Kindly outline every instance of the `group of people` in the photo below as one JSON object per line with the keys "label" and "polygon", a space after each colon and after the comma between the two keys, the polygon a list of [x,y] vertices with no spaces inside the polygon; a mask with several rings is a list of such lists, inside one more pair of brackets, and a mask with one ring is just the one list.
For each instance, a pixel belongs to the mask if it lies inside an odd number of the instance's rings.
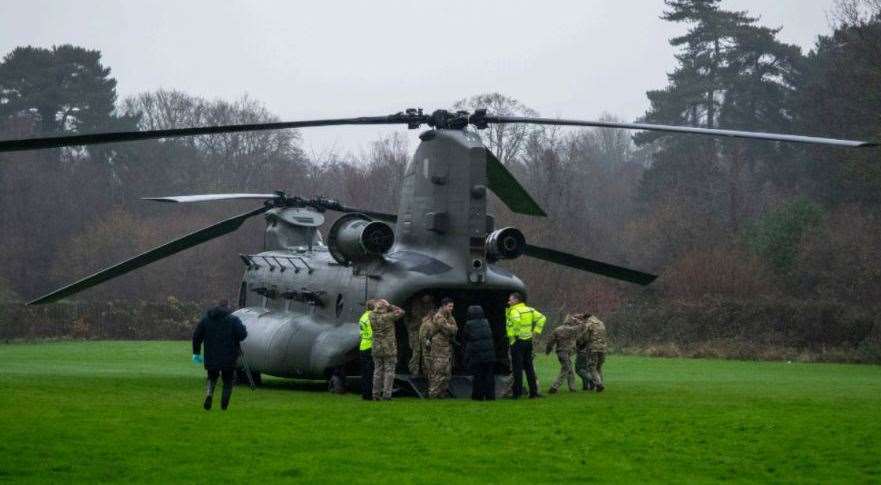
{"label": "group of people", "polygon": [[[582,379],[583,390],[593,390],[601,393],[605,388],[603,381],[602,369],[607,349],[607,336],[605,326],[599,318],[588,313],[568,314],[562,324],[554,329],[546,343],[546,355],[555,349],[560,363],[560,373],[550,387],[548,393],[553,394],[558,392],[563,380],[566,380],[570,391],[575,391],[575,373]],[[506,329],[509,342],[513,382],[511,398],[517,399],[523,395],[522,374],[526,374],[529,395],[531,399],[541,397],[533,363],[534,350],[533,343],[534,338],[542,333],[547,318],[532,307],[527,306],[522,294],[515,292],[508,297],[508,307],[506,311]],[[572,363],[572,354],[576,355],[574,371]]]}
{"label": "group of people", "polygon": [[[448,397],[454,347],[459,327],[453,315],[455,304],[451,298],[444,298],[435,308],[433,296],[426,294],[413,300],[409,313],[383,299],[367,300],[365,313],[359,318],[362,396],[366,400],[391,400],[398,352],[395,330],[397,320],[404,319],[411,353],[407,368],[412,376],[425,376],[428,381],[428,398],[439,399]],[[559,375],[549,389],[550,394],[557,393],[564,379],[571,390],[575,392],[575,374],[581,377],[584,390],[603,391],[602,367],[607,349],[606,329],[602,321],[587,313],[567,315],[565,322],[554,330],[547,342],[546,353],[556,350],[561,367]],[[541,398],[533,362],[533,339],[545,329],[546,317],[534,308],[527,306],[523,294],[515,292],[509,295],[506,313],[506,333],[510,349],[510,363],[512,372],[511,397],[516,400],[524,394],[523,377],[525,373],[530,398]],[[467,320],[462,332],[466,370],[473,376],[472,400],[494,400],[496,395],[494,371],[497,359],[491,328],[481,305],[472,305],[467,308]]]}
{"label": "group of people", "polygon": [[[575,374],[582,379],[582,389],[602,392],[605,387],[603,381],[602,370],[608,345],[605,324],[595,316],[588,313],[568,314],[563,323],[553,331],[546,344],[546,355],[555,349],[560,365],[560,373],[549,388],[549,393],[553,394],[558,392],[565,378],[570,391],[575,391]],[[572,363],[572,355],[576,355],[574,370]]]}
{"label": "group of people", "polygon": [[[391,400],[397,357],[397,347],[395,329],[395,322],[405,316],[412,355],[409,364],[410,374],[427,376],[429,383],[429,397],[442,398],[446,396],[452,369],[452,349],[458,326],[453,314],[455,304],[452,299],[444,298],[437,310],[433,306],[433,298],[428,294],[415,301],[409,313],[383,299],[367,300],[366,309],[359,320],[361,365],[362,375],[361,384],[362,398],[366,400]],[[482,344],[475,340],[476,346]],[[488,323],[484,321],[489,332]]]}
{"label": "group of people", "polygon": [[[410,375],[427,377],[429,398],[442,399],[449,396],[449,385],[452,371],[453,351],[459,327],[454,316],[455,301],[444,297],[436,308],[432,296],[426,293],[412,302],[409,313],[383,299],[374,299],[366,301],[366,312],[359,318],[362,396],[364,400],[391,400],[398,355],[395,323],[404,317],[412,354],[408,364]],[[561,370],[547,392],[556,394],[565,379],[570,391],[575,391],[575,375],[580,376],[584,390],[604,391],[602,371],[607,347],[606,329],[602,321],[588,313],[568,314],[562,325],[556,327],[547,340],[546,355],[555,349]],[[218,379],[222,379],[221,409],[227,409],[232,393],[240,344],[247,336],[247,331],[239,319],[232,315],[227,301],[222,299],[216,307],[208,311],[195,330],[193,337],[193,363],[205,365],[208,376],[203,408],[212,409],[214,393]],[[523,394],[523,377],[525,373],[530,398],[541,397],[533,363],[533,341],[544,329],[547,318],[534,308],[527,306],[522,294],[515,292],[509,295],[505,316],[512,374],[511,397],[518,400]],[[473,376],[472,400],[494,400],[496,396],[495,381],[496,352],[491,327],[480,305],[472,305],[467,308],[467,320],[462,332],[466,370]],[[200,354],[204,344],[205,360]]]}

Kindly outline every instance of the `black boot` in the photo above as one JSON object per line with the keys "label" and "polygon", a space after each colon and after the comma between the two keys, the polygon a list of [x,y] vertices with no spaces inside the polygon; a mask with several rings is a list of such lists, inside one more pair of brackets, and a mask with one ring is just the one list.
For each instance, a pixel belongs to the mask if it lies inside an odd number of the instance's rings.
{"label": "black boot", "polygon": [[206,396],[203,403],[203,407],[206,411],[211,409],[212,405],[213,397],[213,393],[216,382],[208,378],[206,388]]}
{"label": "black boot", "polygon": [[221,409],[225,411],[228,407],[232,392],[233,388],[233,385],[224,385],[222,392],[221,403]]}

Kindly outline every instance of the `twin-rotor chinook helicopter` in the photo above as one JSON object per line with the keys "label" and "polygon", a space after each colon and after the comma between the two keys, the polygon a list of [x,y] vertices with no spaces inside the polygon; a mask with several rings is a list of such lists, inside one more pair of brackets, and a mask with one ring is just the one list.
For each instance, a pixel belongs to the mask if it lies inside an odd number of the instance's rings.
{"label": "twin-rotor chinook helicopter", "polygon": [[[615,128],[852,147],[875,146],[868,142],[802,136],[649,124],[588,121],[490,115],[483,109],[473,113],[438,110],[429,115],[412,108],[404,112],[384,116],[93,134],[0,141],[0,152],[223,133],[339,125],[403,124],[414,130],[425,124],[431,128],[420,135],[421,142],[405,171],[397,215],[350,207],[326,198],[305,199],[280,192],[264,194],[218,194],[149,198],[170,203],[193,203],[240,199],[261,200],[262,206],[184,236],[29,302],[36,305],[56,301],[181,251],[237,230],[246,219],[263,214],[266,220],[266,251],[241,256],[245,269],[240,288],[237,315],[249,331],[242,348],[253,373],[292,378],[328,379],[357,374],[358,319],[367,298],[381,297],[406,309],[411,301],[424,294],[453,297],[457,304],[457,320],[462,321],[468,304],[481,304],[491,324],[498,357],[496,372],[508,372],[504,311],[507,294],[516,291],[526,293],[526,285],[515,275],[496,264],[500,260],[526,256],[644,286],[656,279],[654,275],[530,244],[517,228],[496,229],[493,216],[487,213],[487,191],[492,191],[514,213],[544,217],[544,211],[470,128],[483,129],[490,124],[518,123]],[[328,230],[326,242],[319,231],[325,210],[345,213]],[[399,335],[401,357],[407,357],[407,339]]]}

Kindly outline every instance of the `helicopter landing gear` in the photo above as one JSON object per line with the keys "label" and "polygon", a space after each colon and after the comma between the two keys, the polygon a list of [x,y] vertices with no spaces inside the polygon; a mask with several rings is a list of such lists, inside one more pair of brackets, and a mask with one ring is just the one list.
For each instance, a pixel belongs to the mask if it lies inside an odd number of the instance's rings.
{"label": "helicopter landing gear", "polygon": [[339,367],[334,369],[328,381],[328,391],[334,393],[339,394],[343,394],[347,391],[345,383],[345,374],[343,368]]}

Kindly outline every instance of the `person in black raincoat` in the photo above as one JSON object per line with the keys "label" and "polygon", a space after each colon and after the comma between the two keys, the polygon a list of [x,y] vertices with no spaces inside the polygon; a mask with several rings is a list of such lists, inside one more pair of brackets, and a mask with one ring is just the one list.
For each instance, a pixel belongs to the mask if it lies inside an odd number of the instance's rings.
{"label": "person in black raincoat", "polygon": [[495,383],[494,370],[496,358],[494,344],[489,323],[485,317],[482,307],[477,305],[473,305],[468,307],[467,316],[467,322],[464,328],[466,365],[473,376],[472,400],[495,400]]}
{"label": "person in black raincoat", "polygon": [[[240,349],[240,344],[247,336],[247,332],[244,326],[238,318],[232,315],[227,300],[221,300],[216,307],[209,309],[198,325],[193,335],[192,345],[193,349],[193,364],[203,363],[208,375],[206,392],[206,396],[203,404],[204,410],[210,410],[212,406],[213,394],[219,376],[223,380],[223,389],[221,399],[221,409],[227,410],[234,384],[235,370]],[[204,362],[200,354],[203,343],[205,348]]]}

